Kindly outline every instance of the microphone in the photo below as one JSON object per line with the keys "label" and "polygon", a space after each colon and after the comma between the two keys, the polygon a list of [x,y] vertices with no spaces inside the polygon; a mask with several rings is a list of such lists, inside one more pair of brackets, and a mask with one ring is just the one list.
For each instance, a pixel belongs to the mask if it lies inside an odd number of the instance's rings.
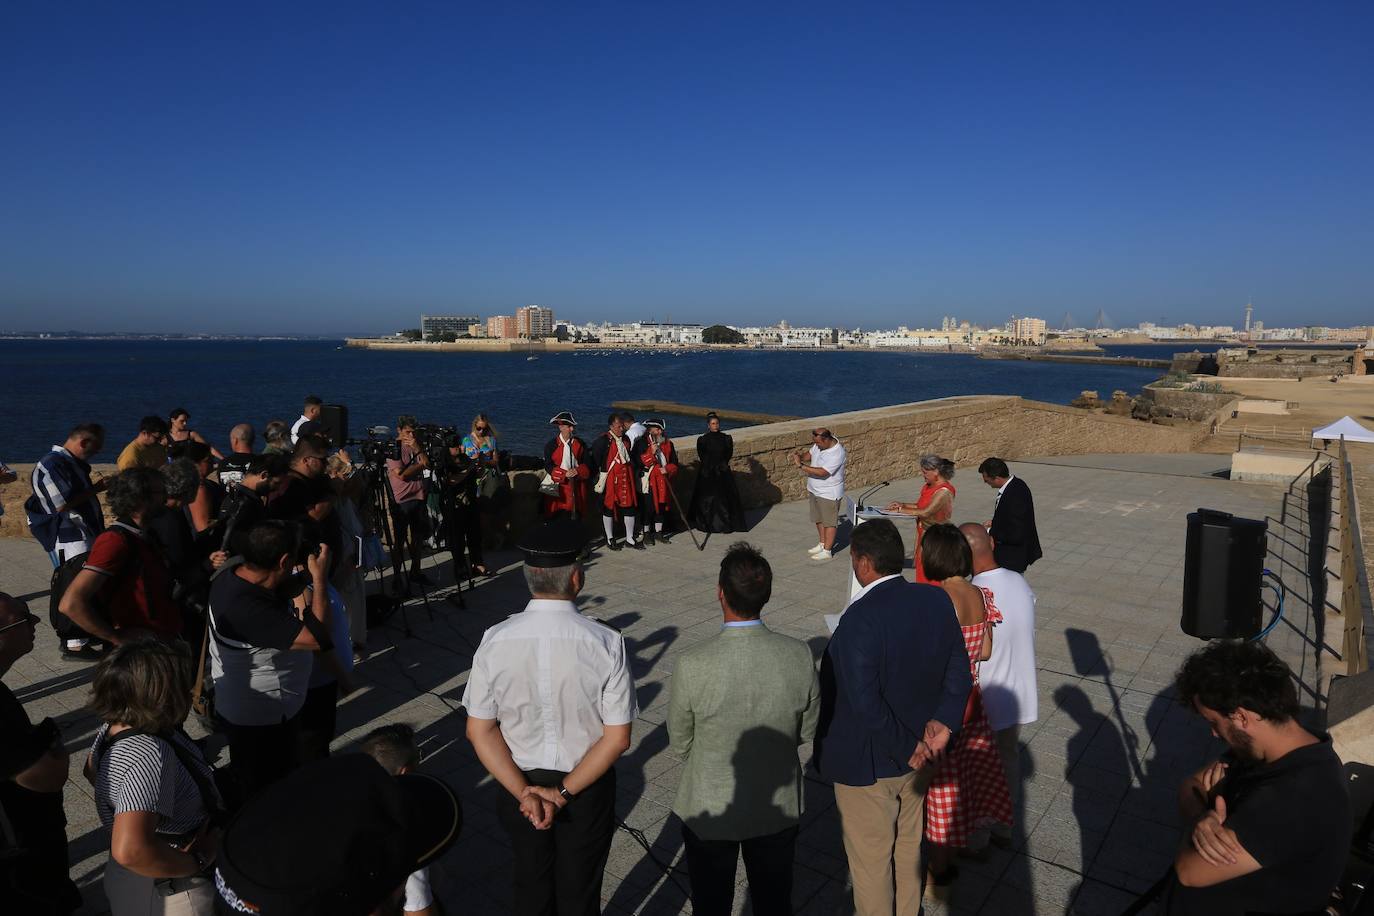
{"label": "microphone", "polygon": [[864,508],[864,500],[874,493],[890,485],[890,481],[882,481],[862,493],[856,501],[856,511],[862,511]]}

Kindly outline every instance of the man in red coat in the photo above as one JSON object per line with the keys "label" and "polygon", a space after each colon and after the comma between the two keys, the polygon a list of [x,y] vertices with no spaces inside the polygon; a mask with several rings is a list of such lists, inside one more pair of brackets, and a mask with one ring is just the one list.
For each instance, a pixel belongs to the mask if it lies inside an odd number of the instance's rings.
{"label": "man in red coat", "polygon": [[650,546],[658,542],[669,543],[669,535],[664,528],[672,507],[671,482],[679,469],[674,444],[666,436],[665,423],[660,419],[649,419],[644,422],[646,433],[639,442],[637,457],[641,468],[642,514],[646,541]]}
{"label": "man in red coat", "polygon": [[592,443],[591,450],[599,476],[595,489],[601,499],[602,513],[608,549],[619,550],[624,546],[615,539],[616,519],[624,519],[625,541],[635,549],[644,550],[644,543],[635,537],[635,517],[638,500],[638,472],[621,416],[617,413],[608,417],[608,431]]}
{"label": "man in red coat", "polygon": [[547,443],[544,449],[545,471],[557,486],[557,493],[551,494],[546,492],[543,501],[543,514],[550,519],[566,515],[580,519],[586,517],[588,506],[588,489],[593,470],[591,455],[587,444],[575,434],[576,422],[570,412],[564,411],[552,418],[549,423],[558,427],[559,433]]}

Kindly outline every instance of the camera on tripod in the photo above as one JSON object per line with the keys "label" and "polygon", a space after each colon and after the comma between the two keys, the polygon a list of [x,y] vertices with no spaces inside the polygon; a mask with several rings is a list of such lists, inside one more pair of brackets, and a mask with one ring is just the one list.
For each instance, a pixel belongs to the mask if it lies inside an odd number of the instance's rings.
{"label": "camera on tripod", "polygon": [[347,439],[345,445],[359,448],[360,464],[371,469],[379,469],[389,460],[400,460],[400,443],[391,437],[389,426],[372,426],[367,429],[367,439]]}
{"label": "camera on tripod", "polygon": [[425,454],[430,471],[442,480],[456,462],[449,450],[461,444],[462,436],[455,427],[430,424],[419,424],[414,427],[416,447]]}

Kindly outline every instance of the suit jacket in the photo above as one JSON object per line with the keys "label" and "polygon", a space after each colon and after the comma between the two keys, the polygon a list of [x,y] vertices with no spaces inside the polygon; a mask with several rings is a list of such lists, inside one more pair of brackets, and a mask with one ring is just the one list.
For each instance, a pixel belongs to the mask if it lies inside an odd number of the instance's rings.
{"label": "suit jacket", "polygon": [[1042,556],[1041,548],[1036,527],[1032,494],[1027,484],[1018,477],[1012,477],[997,502],[992,521],[990,533],[994,541],[994,556],[1000,566],[1021,573]]}
{"label": "suit jacket", "polygon": [[813,760],[821,777],[848,786],[871,786],[877,779],[910,773],[908,763],[928,721],[935,719],[958,732],[972,681],[968,656],[952,601],[940,587],[908,583],[898,576],[876,585],[846,609],[823,657],[820,674],[821,708]]}
{"label": "suit jacket", "polygon": [[671,752],[686,759],[673,810],[699,837],[709,840],[739,840],[775,833],[798,824],[802,806],[802,774],[797,747],[813,740],[820,706],[818,681],[810,649],[805,643],[759,626],[723,628],[719,634],[683,652],[677,660],[671,682],[667,721]]}

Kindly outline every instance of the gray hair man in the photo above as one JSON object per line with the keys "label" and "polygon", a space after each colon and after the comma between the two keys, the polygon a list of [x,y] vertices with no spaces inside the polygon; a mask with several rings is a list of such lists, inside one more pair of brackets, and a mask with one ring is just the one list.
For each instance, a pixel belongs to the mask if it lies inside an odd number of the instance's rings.
{"label": "gray hair man", "polygon": [[[995,557],[995,545],[986,528],[979,523],[965,523],[959,527],[971,549],[974,573],[971,582],[992,592],[994,603],[1002,615],[990,657],[981,663],[979,675],[984,707],[999,750],[1008,787],[1014,802],[1020,797],[1020,756],[1018,739],[1021,727],[1035,722],[1038,717],[1037,671],[1035,653],[1035,616],[1036,596],[1020,573],[1000,566]],[[993,828],[992,841],[999,846],[1006,846],[1011,836],[1006,828],[998,825]],[[984,834],[975,831],[973,842],[976,847]]]}
{"label": "gray hair man", "polygon": [[629,748],[632,722],[639,713],[625,640],[615,629],[581,615],[574,601],[584,584],[584,571],[577,559],[587,540],[583,528],[571,519],[560,519],[535,528],[522,543],[526,579],[532,598],[523,611],[487,629],[474,656],[463,701],[468,713],[467,735],[484,767],[511,796],[497,815],[510,837],[514,861],[514,912],[520,916],[557,912],[567,914],[600,914],[600,888],[615,826],[615,761]]}

